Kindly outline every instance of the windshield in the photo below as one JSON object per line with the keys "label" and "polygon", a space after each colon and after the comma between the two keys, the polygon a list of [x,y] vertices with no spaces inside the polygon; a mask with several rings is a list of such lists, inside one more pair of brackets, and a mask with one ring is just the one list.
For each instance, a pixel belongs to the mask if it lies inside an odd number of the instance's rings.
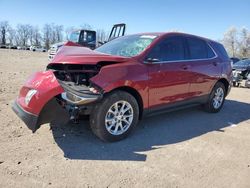
{"label": "windshield", "polygon": [[76,32],[72,32],[69,36],[69,41],[76,42],[74,43],[78,43],[79,39],[80,31],[74,31]]}
{"label": "windshield", "polygon": [[250,65],[250,60],[242,60],[237,62],[236,61],[235,65],[240,66],[246,66]]}
{"label": "windshield", "polygon": [[128,36],[120,37],[109,42],[96,49],[96,51],[113,55],[123,56],[128,57],[132,57],[138,55],[148,47],[157,36],[155,35],[132,35]]}

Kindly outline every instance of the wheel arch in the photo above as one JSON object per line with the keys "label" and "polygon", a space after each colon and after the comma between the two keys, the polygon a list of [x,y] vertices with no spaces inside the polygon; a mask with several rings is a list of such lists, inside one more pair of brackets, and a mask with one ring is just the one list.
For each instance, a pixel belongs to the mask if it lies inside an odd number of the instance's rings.
{"label": "wheel arch", "polygon": [[226,94],[228,94],[229,90],[229,86],[230,84],[228,80],[224,78],[222,78],[218,80],[215,84],[219,82],[223,83],[225,87],[226,91]]}
{"label": "wheel arch", "polygon": [[139,118],[141,121],[143,114],[143,107],[144,107],[142,98],[139,92],[135,89],[131,87],[127,86],[124,86],[116,88],[109,92],[113,92],[118,90],[127,92],[128,93],[132,95],[136,100],[138,104],[139,108]]}

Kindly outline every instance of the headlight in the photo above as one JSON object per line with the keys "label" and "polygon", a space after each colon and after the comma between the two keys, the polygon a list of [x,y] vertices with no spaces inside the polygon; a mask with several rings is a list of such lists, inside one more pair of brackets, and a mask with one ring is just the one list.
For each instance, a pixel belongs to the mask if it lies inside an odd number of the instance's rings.
{"label": "headlight", "polygon": [[28,105],[33,96],[37,93],[37,90],[33,89],[31,89],[31,91],[30,89],[26,95],[25,100],[25,104]]}

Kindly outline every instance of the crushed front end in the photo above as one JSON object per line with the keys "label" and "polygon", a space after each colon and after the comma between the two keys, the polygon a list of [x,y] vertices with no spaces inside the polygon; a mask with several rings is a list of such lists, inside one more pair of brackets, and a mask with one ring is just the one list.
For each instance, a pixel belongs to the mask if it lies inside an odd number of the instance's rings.
{"label": "crushed front end", "polygon": [[64,104],[65,108],[69,113],[70,119],[76,121],[80,115],[89,115],[93,107],[93,104],[102,98],[104,90],[97,85],[91,82],[91,78],[98,74],[101,68],[101,66],[97,64],[96,65],[76,64],[50,64],[47,68],[53,71],[56,78],[58,82],[65,91],[61,94],[60,99]]}
{"label": "crushed front end", "polygon": [[90,78],[96,75],[100,69],[97,65],[61,64],[49,64],[46,71],[42,72],[38,72],[34,74],[29,78],[21,89],[18,97],[13,104],[12,108],[17,115],[22,119],[29,129],[35,132],[42,124],[49,123],[59,118],[60,120],[67,121],[70,119],[74,120],[78,118],[79,115],[84,114],[90,114],[92,107],[92,103],[102,98],[103,90],[89,80]]}

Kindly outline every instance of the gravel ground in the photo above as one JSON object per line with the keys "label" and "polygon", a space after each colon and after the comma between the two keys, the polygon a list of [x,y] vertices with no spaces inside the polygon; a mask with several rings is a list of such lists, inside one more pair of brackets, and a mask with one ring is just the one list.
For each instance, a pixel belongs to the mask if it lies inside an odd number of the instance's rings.
{"label": "gravel ground", "polygon": [[46,53],[1,49],[0,54],[0,118],[1,122],[0,131],[0,187],[221,187],[250,187],[250,89],[242,88],[233,88],[225,103],[224,107],[220,113],[214,114],[209,114],[198,108],[189,109],[151,117],[142,120],[134,133],[128,139],[115,143],[104,143],[95,137],[88,128],[88,122],[83,121],[78,125],[71,124],[63,125],[56,125],[50,130],[49,125],[43,125],[35,134],[31,133],[11,109],[11,104],[18,94],[20,88],[27,77],[33,72],[39,70],[44,70],[48,62]]}

